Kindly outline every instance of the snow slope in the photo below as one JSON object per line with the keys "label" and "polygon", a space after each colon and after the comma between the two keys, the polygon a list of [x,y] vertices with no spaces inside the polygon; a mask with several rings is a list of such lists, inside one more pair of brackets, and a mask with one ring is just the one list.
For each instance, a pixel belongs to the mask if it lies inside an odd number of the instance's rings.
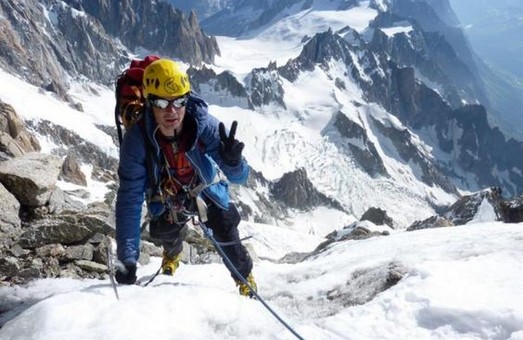
{"label": "snow slope", "polygon": [[[358,241],[347,241],[332,245],[320,254],[298,264],[278,264],[266,260],[255,263],[254,271],[259,287],[259,293],[278,314],[305,339],[512,339],[523,339],[523,288],[521,284],[523,269],[523,224],[504,225],[500,223],[485,222],[459,227],[396,233],[386,236]],[[0,288],[0,299],[4,304],[17,305],[22,301],[33,305],[27,309],[0,329],[0,338],[4,340],[41,339],[217,339],[295,339],[259,302],[239,296],[225,267],[219,264],[182,265],[174,277],[159,276],[149,287],[119,286],[120,301],[116,300],[109,281],[75,281],[67,279],[50,279],[36,281],[26,287]],[[376,295],[372,285],[390,276],[391,272],[401,273],[404,277],[389,289]],[[275,236],[267,226],[263,232],[273,247],[284,246],[274,240],[293,239],[293,234]],[[158,257],[149,265],[138,269],[139,276],[152,275],[161,262]],[[354,304],[360,300],[371,300],[364,304]]]}

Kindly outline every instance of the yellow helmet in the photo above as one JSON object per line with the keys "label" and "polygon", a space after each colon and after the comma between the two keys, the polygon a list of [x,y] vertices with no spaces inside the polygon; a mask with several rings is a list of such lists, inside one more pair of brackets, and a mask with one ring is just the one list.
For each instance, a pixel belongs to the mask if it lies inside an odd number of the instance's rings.
{"label": "yellow helmet", "polygon": [[181,96],[187,94],[190,90],[190,84],[187,74],[179,69],[177,64],[174,61],[166,59],[160,59],[153,62],[146,67],[144,71],[143,82],[143,87],[144,97],[146,98],[150,95],[154,95],[160,97],[166,97]]}

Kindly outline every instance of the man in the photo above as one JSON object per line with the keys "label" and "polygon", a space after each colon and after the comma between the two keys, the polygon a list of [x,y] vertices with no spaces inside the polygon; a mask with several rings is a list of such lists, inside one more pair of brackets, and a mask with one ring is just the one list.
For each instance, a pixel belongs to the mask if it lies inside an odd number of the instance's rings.
{"label": "man", "polygon": [[[239,272],[255,291],[256,285],[251,272],[253,265],[245,247],[241,244],[237,227],[240,221],[240,216],[236,207],[229,199],[228,185],[223,175],[232,183],[245,183],[249,172],[248,166],[242,155],[244,144],[235,139],[237,123],[233,122],[228,136],[225,130],[224,125],[208,113],[206,103],[190,91],[190,86],[187,74],[180,70],[175,62],[167,59],[158,59],[144,69],[143,90],[146,101],[142,120],[135,124],[124,136],[120,152],[120,162],[118,171],[120,182],[116,203],[116,236],[118,258],[126,267],[116,272],[115,277],[120,284],[133,284],[136,280],[136,264],[139,254],[141,210],[145,195],[151,220],[149,227],[151,237],[161,240],[163,244],[162,274],[173,275],[179,265],[182,248],[181,230],[188,218],[184,211],[191,210],[194,199],[188,192],[197,188],[204,189],[199,193],[208,205],[208,225],[217,241],[227,243],[223,250]],[[233,272],[232,268],[228,268],[239,287],[240,294],[252,297],[252,292]]]}

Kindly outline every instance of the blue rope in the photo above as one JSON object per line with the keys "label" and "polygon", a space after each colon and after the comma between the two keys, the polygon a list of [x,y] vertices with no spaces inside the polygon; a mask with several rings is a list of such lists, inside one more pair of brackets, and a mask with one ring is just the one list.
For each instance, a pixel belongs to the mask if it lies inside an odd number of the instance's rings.
{"label": "blue rope", "polygon": [[264,307],[284,326],[294,335],[301,340],[305,339],[301,336],[289,325],[267,304],[249,284],[247,280],[241,275],[232,262],[225,253],[222,248],[215,239],[213,235],[212,230],[206,226],[203,222],[199,221],[197,222],[203,230],[205,236],[213,243],[224,261],[226,262],[228,266],[233,272],[240,280],[244,284],[249,288],[251,293],[255,296],[257,300],[261,302]]}

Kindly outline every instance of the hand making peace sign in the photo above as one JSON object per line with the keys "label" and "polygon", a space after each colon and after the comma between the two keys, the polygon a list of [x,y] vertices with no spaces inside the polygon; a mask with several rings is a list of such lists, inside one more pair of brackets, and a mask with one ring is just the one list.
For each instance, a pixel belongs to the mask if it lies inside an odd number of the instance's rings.
{"label": "hand making peace sign", "polygon": [[224,124],[220,122],[219,127],[220,141],[220,150],[219,148],[220,155],[225,163],[230,166],[238,166],[242,158],[242,151],[244,147],[244,143],[237,140],[235,137],[237,126],[237,121],[233,121],[228,137],[226,133]]}

